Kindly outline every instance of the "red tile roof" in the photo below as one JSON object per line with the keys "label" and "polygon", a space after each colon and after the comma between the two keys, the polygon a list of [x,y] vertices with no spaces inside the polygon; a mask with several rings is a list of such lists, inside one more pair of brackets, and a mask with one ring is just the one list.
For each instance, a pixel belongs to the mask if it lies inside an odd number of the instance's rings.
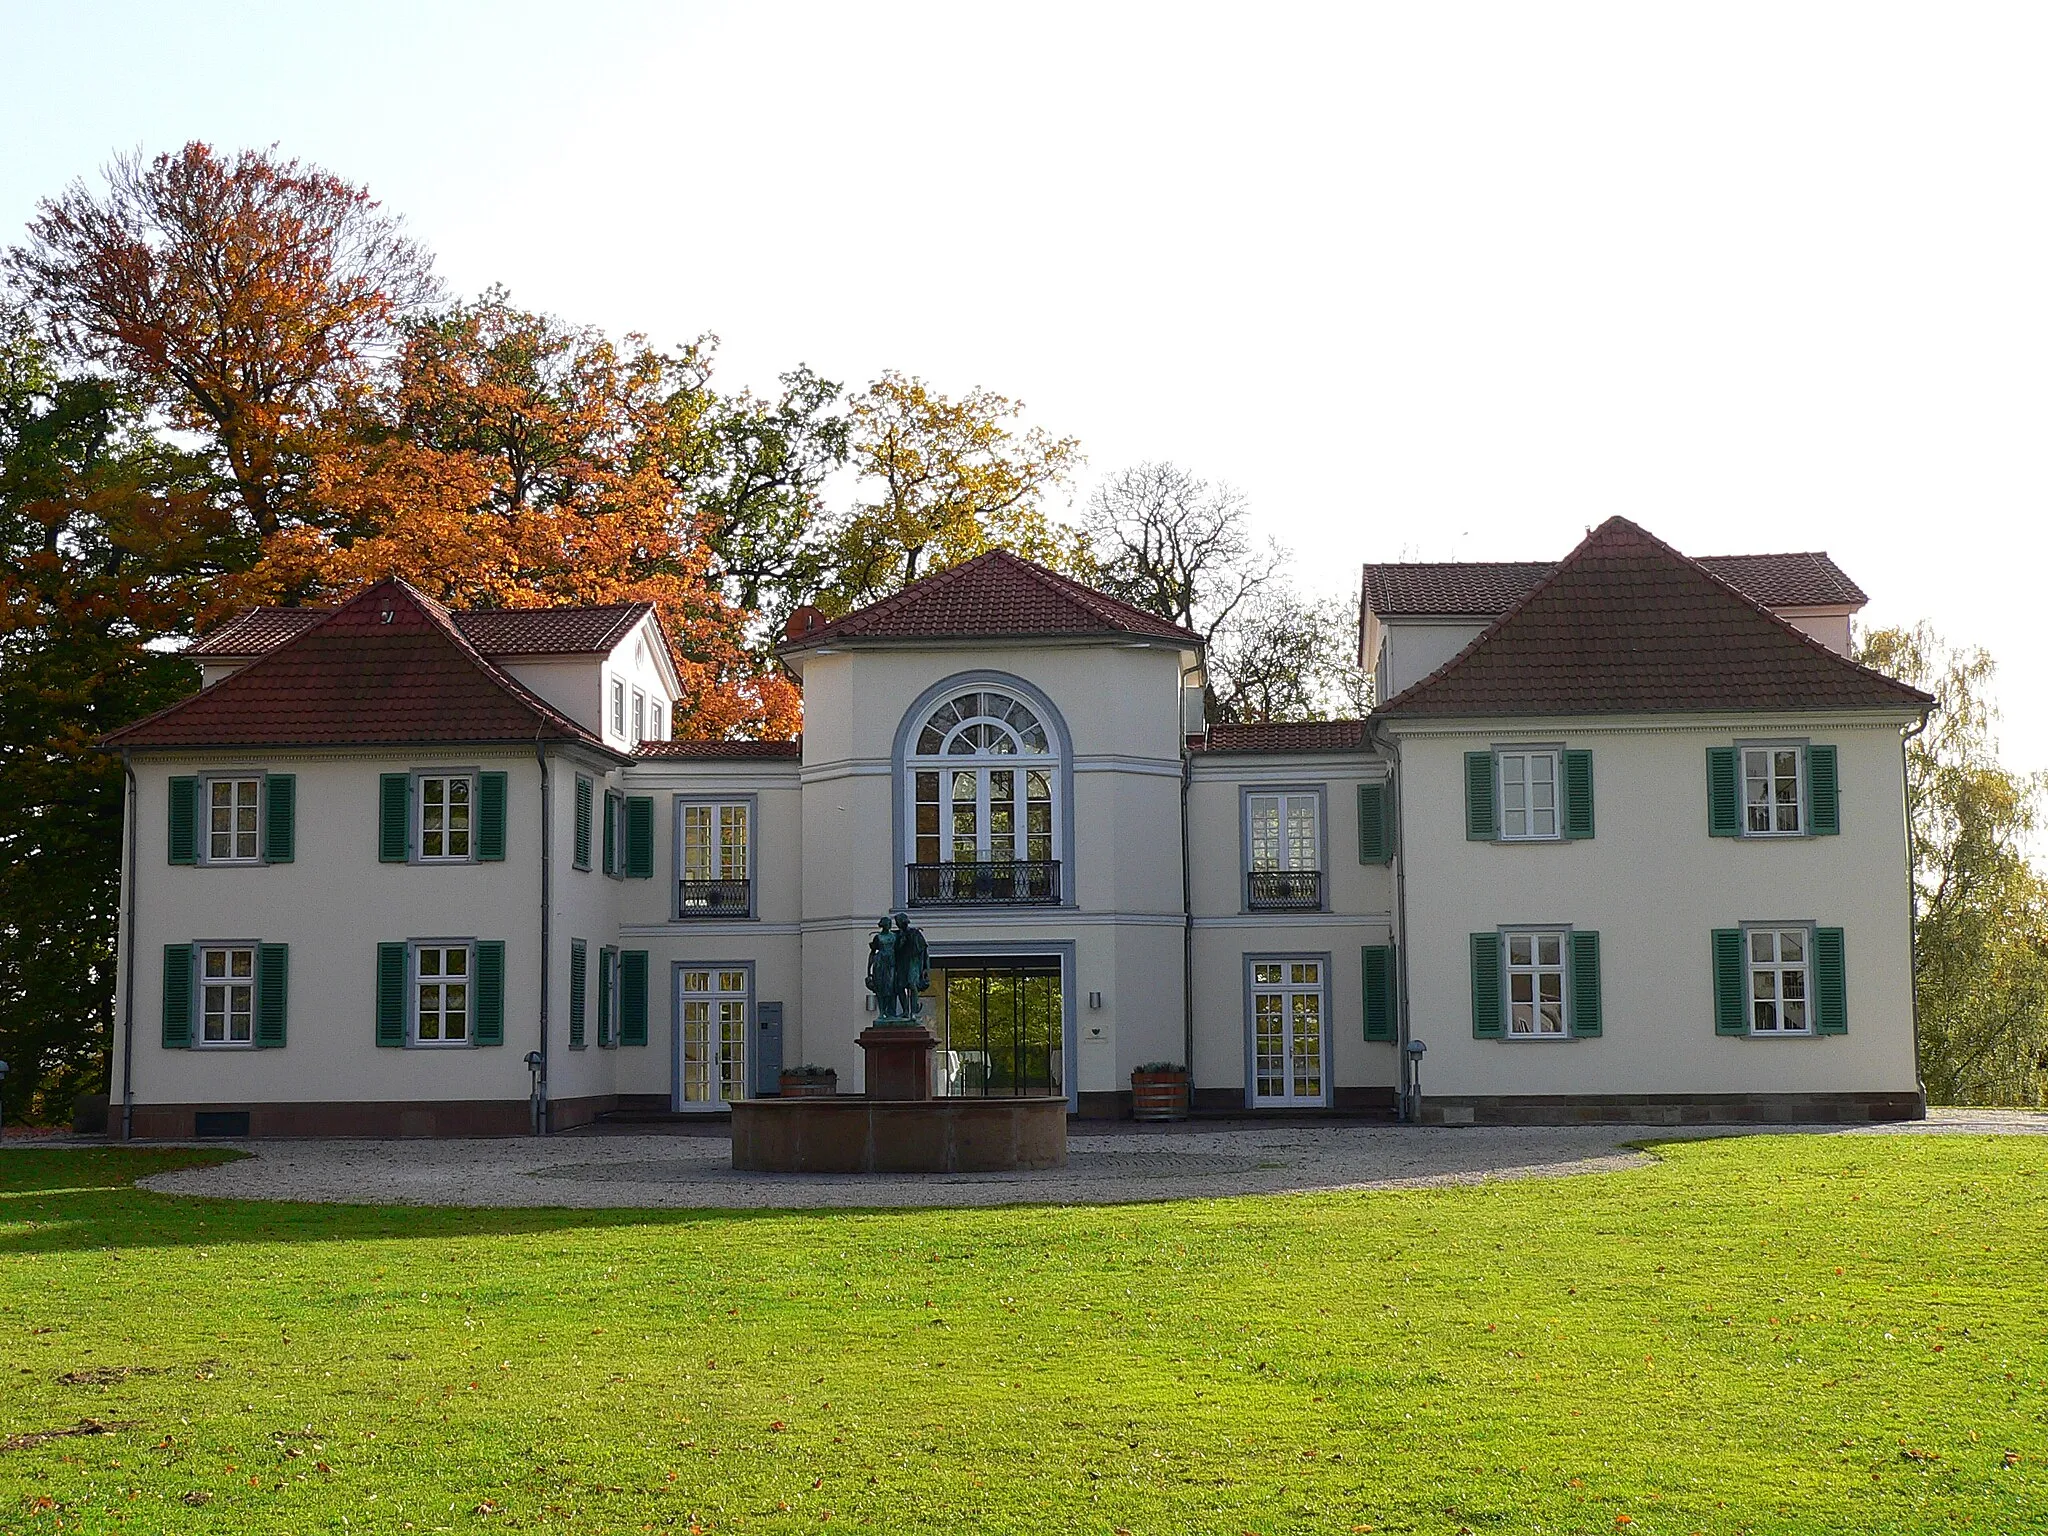
{"label": "red tile roof", "polygon": [[636,756],[643,759],[675,759],[694,760],[717,759],[794,759],[800,756],[801,742],[793,740],[751,741],[691,740],[643,741],[635,750]]}
{"label": "red tile roof", "polygon": [[[1368,608],[1377,616],[1493,618],[1505,613],[1558,568],[1554,562],[1458,562],[1368,565],[1364,569],[1364,591]],[[1697,562],[1756,601],[1772,607],[1863,606],[1868,596],[1823,552],[1698,557]]]}
{"label": "red tile roof", "polygon": [[619,756],[594,735],[493,665],[463,637],[447,609],[399,579],[379,583],[206,690],[110,734],[107,745],[147,747],[266,747],[362,745],[473,745],[571,741]]}
{"label": "red tile roof", "polygon": [[[645,602],[596,606],[510,609],[446,610],[463,636],[480,654],[490,657],[574,655],[609,652],[653,606]],[[183,654],[196,659],[244,659],[263,654],[304,632],[336,610],[328,605],[296,608],[264,607],[249,609],[200,638]]]}
{"label": "red tile roof", "polygon": [[1676,551],[1628,520],[1617,516],[1593,531],[1563,563],[1452,660],[1396,697],[1378,712],[1389,716],[1478,717],[1615,714],[1706,710],[1925,709],[1931,697],[1839,655],[1798,631],[1708,568]]}
{"label": "red tile roof", "polygon": [[895,594],[788,641],[782,649],[793,653],[825,643],[860,640],[976,639],[1132,635],[1200,647],[1200,638],[1186,629],[1095,590],[1002,548],[919,580]]}
{"label": "red tile roof", "polygon": [[1212,725],[1204,736],[1189,739],[1194,751],[1256,753],[1280,753],[1361,750],[1365,743],[1364,722],[1357,720],[1305,722],[1263,722]]}

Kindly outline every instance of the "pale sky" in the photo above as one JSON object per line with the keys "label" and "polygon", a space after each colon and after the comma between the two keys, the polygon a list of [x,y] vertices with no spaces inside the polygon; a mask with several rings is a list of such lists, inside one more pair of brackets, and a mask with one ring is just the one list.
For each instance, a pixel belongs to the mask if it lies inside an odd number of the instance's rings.
{"label": "pale sky", "polygon": [[2008,761],[2048,768],[2044,403],[2048,405],[2048,7],[1932,5],[1050,6],[475,4],[66,5],[0,0],[0,241],[13,241],[35,202],[123,149],[271,144],[366,184],[428,244],[457,292],[503,281],[520,304],[670,343],[715,330],[726,384],[765,385],[798,360],[853,385],[895,366],[950,391],[980,384],[1026,400],[1032,422],[1081,438],[1094,476],[1142,458],[1170,458],[1241,487],[1313,588],[1352,591],[1364,560],[1557,558],[1606,515],[1623,512],[1692,554],[1826,548],[1872,595],[1866,621],[1927,619],[1999,656]]}

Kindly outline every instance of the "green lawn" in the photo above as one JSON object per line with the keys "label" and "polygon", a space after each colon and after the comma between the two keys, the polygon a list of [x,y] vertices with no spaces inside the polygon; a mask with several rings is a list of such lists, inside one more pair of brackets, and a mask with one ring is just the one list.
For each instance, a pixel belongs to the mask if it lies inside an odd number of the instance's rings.
{"label": "green lawn", "polygon": [[[2010,1532],[2048,1528],[2048,1139],[1766,1137],[1660,1146],[1658,1166],[1630,1173],[1457,1189],[1094,1208],[746,1214],[348,1209],[183,1200],[133,1190],[133,1176],[223,1153],[19,1150],[0,1155],[1,1530],[63,1531],[802,1530],[853,1523],[888,1531],[1213,1532]],[[87,1420],[111,1432],[24,1441]]]}

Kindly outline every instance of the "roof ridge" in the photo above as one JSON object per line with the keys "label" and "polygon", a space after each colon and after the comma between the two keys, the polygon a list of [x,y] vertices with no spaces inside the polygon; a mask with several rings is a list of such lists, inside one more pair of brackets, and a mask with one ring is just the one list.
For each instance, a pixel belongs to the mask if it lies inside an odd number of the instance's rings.
{"label": "roof ridge", "polygon": [[[449,608],[423,593],[402,577],[393,576],[385,579],[420,604],[429,617],[487,679],[502,688],[516,700],[548,721],[581,737],[592,738],[592,733],[490,661],[460,631]],[[352,601],[359,601],[385,582],[368,587]]]}

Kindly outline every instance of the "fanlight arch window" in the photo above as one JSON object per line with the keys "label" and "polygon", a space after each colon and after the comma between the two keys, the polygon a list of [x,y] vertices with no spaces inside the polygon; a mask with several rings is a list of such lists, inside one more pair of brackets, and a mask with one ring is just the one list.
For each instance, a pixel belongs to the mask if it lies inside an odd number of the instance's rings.
{"label": "fanlight arch window", "polygon": [[1056,741],[1033,705],[1015,692],[995,687],[974,687],[950,695],[925,718],[912,742],[907,768],[915,864],[1050,864],[1057,856],[1059,762]]}

